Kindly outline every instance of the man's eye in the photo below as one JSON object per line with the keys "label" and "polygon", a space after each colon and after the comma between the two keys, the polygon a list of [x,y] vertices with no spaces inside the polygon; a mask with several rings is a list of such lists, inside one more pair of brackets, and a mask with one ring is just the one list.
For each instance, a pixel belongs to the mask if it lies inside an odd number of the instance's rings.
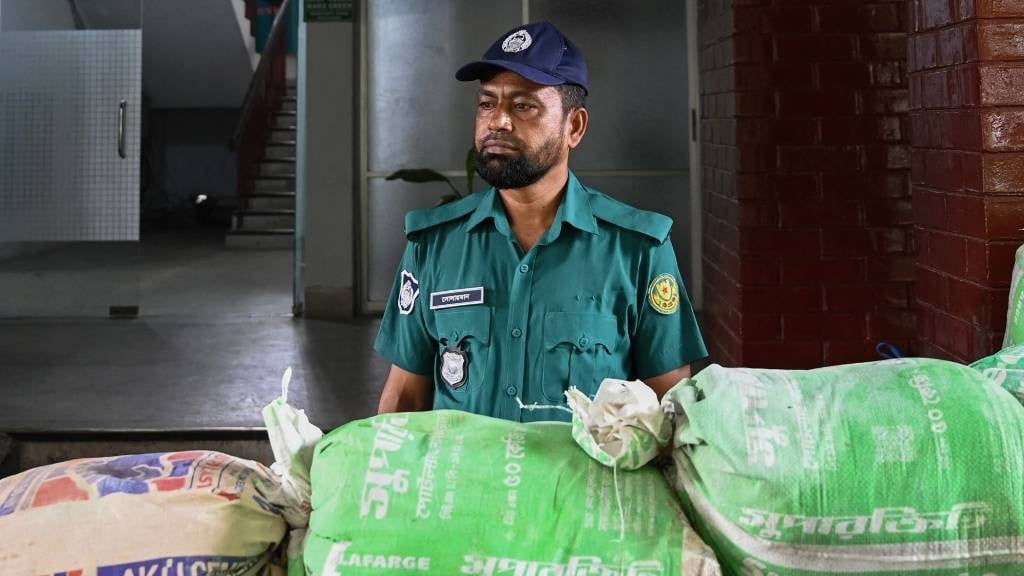
{"label": "man's eye", "polygon": [[525,103],[519,103],[515,104],[515,109],[521,111],[527,111],[531,110],[535,108],[536,107],[531,104]]}
{"label": "man's eye", "polygon": [[494,104],[495,103],[483,101],[485,102],[480,102],[478,105],[479,108],[485,110],[490,110],[494,108]]}

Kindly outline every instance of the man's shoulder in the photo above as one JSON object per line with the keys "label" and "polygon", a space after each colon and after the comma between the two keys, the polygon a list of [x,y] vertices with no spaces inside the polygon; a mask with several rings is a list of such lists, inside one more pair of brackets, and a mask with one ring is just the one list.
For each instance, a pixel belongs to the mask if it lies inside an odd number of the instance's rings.
{"label": "man's shoulder", "polygon": [[456,221],[465,217],[474,212],[481,202],[483,193],[474,193],[457,200],[433,208],[412,210],[405,217],[405,231],[407,238],[411,239],[415,236],[423,232],[450,222]]}
{"label": "man's shoulder", "polygon": [[597,219],[617,227],[641,234],[659,243],[663,243],[668,237],[674,221],[669,217],[656,212],[640,209],[610,197],[605,194],[587,187],[591,208],[594,215]]}

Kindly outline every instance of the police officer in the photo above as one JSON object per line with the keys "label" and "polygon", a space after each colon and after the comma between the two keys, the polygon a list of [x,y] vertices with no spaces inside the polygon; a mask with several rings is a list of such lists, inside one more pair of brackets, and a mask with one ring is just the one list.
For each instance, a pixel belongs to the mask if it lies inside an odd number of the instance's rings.
{"label": "police officer", "polygon": [[475,134],[477,171],[491,188],[437,208],[410,212],[405,221],[407,244],[374,348],[393,363],[380,400],[379,412],[456,409],[518,421],[569,419],[561,410],[525,410],[524,404],[565,404],[563,393],[573,386],[593,396],[603,378],[641,379],[660,395],[690,373],[690,363],[707,354],[682,282],[669,234],[673,222],[668,217],[630,207],[584,185],[568,168],[569,152],[581,143],[587,127],[588,71],[581,52],[548,21],[515,28],[497,40],[480,59],[456,71],[458,81],[479,80]]}

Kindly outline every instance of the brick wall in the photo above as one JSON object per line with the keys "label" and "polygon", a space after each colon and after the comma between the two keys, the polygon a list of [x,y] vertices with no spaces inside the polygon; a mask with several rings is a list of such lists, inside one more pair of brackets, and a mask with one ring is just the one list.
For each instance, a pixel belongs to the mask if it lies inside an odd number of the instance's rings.
{"label": "brick wall", "polygon": [[919,347],[921,354],[967,361],[987,355],[1000,347],[1005,322],[1008,287],[1014,251],[1024,238],[1024,132],[1024,3],[1020,0],[913,0],[910,6],[911,21],[910,52],[913,211],[916,224],[916,271]]}
{"label": "brick wall", "polygon": [[714,361],[727,365],[736,365],[742,360],[741,332],[739,323],[740,263],[738,255],[739,232],[737,216],[737,169],[735,68],[733,42],[733,12],[731,0],[700,0],[698,34],[702,116],[700,126],[702,167],[703,229],[703,260],[704,334],[709,353]]}
{"label": "brick wall", "polygon": [[910,163],[907,76],[907,12],[906,1],[704,0],[699,4],[701,61],[705,301],[705,330],[713,360],[725,364],[797,368],[875,359],[874,343],[883,339],[913,353],[913,209],[907,184]]}

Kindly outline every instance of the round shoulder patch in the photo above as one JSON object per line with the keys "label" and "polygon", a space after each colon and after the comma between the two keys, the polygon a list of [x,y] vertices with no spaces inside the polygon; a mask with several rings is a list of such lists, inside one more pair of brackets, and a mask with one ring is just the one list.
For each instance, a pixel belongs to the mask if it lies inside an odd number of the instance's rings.
{"label": "round shoulder patch", "polygon": [[418,281],[413,274],[405,270],[401,270],[401,286],[398,295],[398,308],[401,315],[409,315],[413,311],[416,300],[420,293]]}
{"label": "round shoulder patch", "polygon": [[678,310],[680,297],[678,284],[674,276],[670,274],[660,274],[651,283],[648,289],[648,301],[651,306],[656,312],[667,315],[674,313]]}
{"label": "round shoulder patch", "polygon": [[532,43],[532,38],[528,31],[522,29],[509,35],[502,43],[502,50],[507,53],[515,53],[528,49]]}

